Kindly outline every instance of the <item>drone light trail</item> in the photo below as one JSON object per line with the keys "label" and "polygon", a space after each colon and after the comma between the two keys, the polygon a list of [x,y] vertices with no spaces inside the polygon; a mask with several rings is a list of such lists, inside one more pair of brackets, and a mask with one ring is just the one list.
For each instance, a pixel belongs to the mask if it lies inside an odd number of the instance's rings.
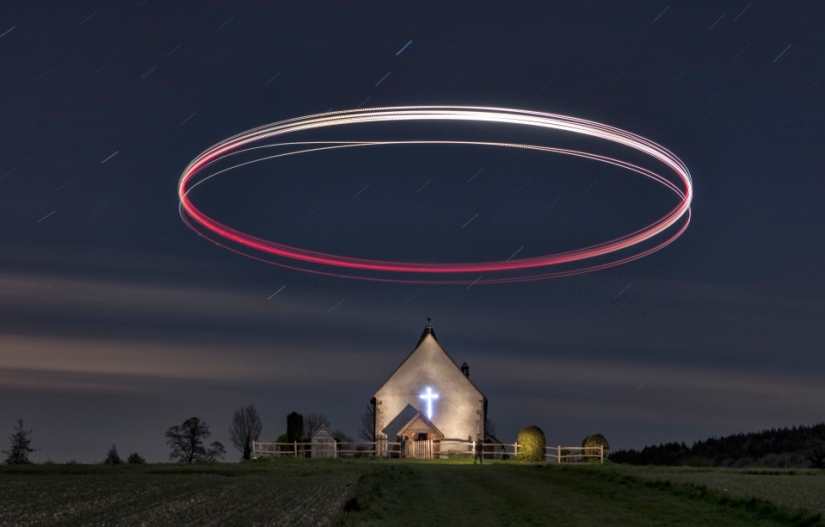
{"label": "drone light trail", "polygon": [[[480,283],[506,283],[566,276],[604,269],[642,258],[670,244],[685,231],[689,223],[693,189],[690,171],[680,159],[661,145],[638,135],[601,123],[563,115],[504,108],[447,106],[417,106],[358,109],[310,115],[278,122],[241,133],[210,147],[191,162],[180,177],[178,191],[181,217],[188,226],[217,245],[258,260],[288,268],[328,275],[386,282],[471,284]],[[635,172],[665,187],[677,197],[677,204],[663,216],[642,228],[607,241],[573,250],[518,259],[478,262],[434,263],[387,261],[341,256],[291,246],[253,236],[218,222],[199,209],[191,198],[192,191],[210,179],[246,165],[287,156],[335,149],[373,147],[385,145],[440,145],[444,144],[510,148],[566,155],[593,160]],[[587,151],[553,147],[548,145],[485,141],[441,140],[287,141],[287,135],[297,132],[372,122],[400,122],[404,121],[442,121],[504,124],[547,129],[596,138],[635,150],[651,158],[667,169],[664,174],[628,161]],[[220,161],[231,160],[239,153],[263,153],[258,157],[210,173],[208,169]],[[266,155],[266,149],[288,147],[295,150]]]}

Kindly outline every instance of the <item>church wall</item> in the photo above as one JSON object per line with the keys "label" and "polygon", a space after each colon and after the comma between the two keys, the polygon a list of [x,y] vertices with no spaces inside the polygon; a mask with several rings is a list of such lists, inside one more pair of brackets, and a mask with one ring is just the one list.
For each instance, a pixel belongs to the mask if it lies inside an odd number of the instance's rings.
{"label": "church wall", "polygon": [[[445,435],[445,439],[467,440],[483,434],[484,412],[484,397],[444,352],[432,336],[426,336],[417,350],[402,365],[376,394],[376,432],[380,433],[409,403],[426,415],[427,402],[418,397],[429,387],[440,396],[433,403],[432,423]],[[387,436],[390,441],[395,440],[394,431]]]}

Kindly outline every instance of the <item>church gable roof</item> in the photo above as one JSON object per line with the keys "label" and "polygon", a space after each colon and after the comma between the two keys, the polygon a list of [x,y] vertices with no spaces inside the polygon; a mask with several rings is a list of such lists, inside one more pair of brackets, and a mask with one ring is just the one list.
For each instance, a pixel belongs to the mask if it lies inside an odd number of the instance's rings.
{"label": "church gable roof", "polygon": [[434,330],[430,323],[425,328],[415,348],[393,372],[389,377],[376,391],[374,396],[377,396],[397,374],[410,366],[411,363],[417,363],[419,357],[428,364],[440,362],[447,368],[455,371],[464,380],[482,397],[486,398],[483,394],[468,377],[464,374],[456,363],[437,341]]}
{"label": "church gable roof", "polygon": [[428,419],[420,411],[403,426],[398,430],[397,435],[400,436],[408,431],[434,431],[443,438],[444,434]]}
{"label": "church gable roof", "polygon": [[421,412],[411,404],[407,404],[404,409],[395,416],[380,432],[391,438],[395,437],[398,431],[411,422],[414,418],[416,414]]}
{"label": "church gable roof", "polygon": [[322,424],[311,434],[310,441],[323,440],[334,440],[335,438],[333,433],[329,429],[326,425]]}
{"label": "church gable roof", "polygon": [[433,339],[437,342],[437,338],[434,331],[432,324],[428,324],[425,328],[421,336],[414,349],[414,350],[418,348],[428,335],[431,335]]}

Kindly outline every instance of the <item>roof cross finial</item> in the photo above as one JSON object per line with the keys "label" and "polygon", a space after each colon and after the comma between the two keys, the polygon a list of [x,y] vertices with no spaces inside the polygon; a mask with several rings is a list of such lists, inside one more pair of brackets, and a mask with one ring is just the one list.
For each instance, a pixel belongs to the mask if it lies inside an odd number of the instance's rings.
{"label": "roof cross finial", "polygon": [[431,323],[431,318],[429,317],[427,317],[428,325],[427,324],[427,329],[433,329],[433,327]]}

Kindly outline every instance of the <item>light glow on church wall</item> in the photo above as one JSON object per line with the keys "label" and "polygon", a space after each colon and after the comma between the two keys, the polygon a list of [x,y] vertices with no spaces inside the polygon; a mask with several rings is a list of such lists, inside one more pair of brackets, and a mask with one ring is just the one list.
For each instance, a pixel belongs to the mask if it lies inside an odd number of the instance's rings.
{"label": "light glow on church wall", "polygon": [[432,420],[432,413],[433,401],[439,399],[439,394],[432,392],[432,388],[428,386],[425,393],[419,395],[419,399],[425,399],[427,407],[426,414],[428,419]]}
{"label": "light glow on church wall", "polygon": [[[476,438],[484,433],[484,396],[468,379],[441,347],[433,336],[427,334],[415,352],[410,355],[375,394],[376,404],[376,434],[385,433],[390,441],[394,441],[397,430],[389,430],[388,427],[400,414],[411,406],[420,411],[444,434],[444,438],[462,441]],[[431,395],[439,395],[429,416],[426,402],[434,399],[423,399],[429,387]]]}

